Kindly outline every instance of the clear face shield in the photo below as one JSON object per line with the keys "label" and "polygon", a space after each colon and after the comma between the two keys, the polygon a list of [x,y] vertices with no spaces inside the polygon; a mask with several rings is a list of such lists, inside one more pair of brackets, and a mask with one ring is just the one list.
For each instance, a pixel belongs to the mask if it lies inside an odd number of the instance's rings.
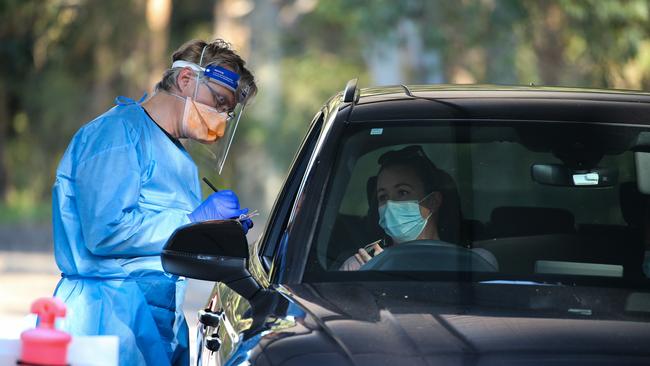
{"label": "clear face shield", "polygon": [[246,91],[239,87],[239,74],[218,65],[210,64],[205,67],[186,61],[175,61],[171,68],[182,67],[188,67],[195,71],[196,75],[195,89],[192,98],[185,98],[185,103],[182,122],[183,136],[189,139],[184,143],[192,155],[198,158],[196,163],[203,163],[208,166],[215,167],[219,174],[221,174],[236,132],[237,127],[244,110],[244,102],[246,98]]}

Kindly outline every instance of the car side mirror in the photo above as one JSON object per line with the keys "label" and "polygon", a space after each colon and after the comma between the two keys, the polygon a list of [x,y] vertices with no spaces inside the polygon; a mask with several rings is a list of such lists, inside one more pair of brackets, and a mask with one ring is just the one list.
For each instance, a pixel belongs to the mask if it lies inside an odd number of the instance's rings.
{"label": "car side mirror", "polygon": [[177,229],[171,236],[165,245],[162,252],[162,265],[166,272],[191,278],[224,283],[245,298],[249,299],[261,288],[252,277],[247,268],[247,261],[249,257],[248,244],[241,224],[235,220],[215,220],[186,225]]}

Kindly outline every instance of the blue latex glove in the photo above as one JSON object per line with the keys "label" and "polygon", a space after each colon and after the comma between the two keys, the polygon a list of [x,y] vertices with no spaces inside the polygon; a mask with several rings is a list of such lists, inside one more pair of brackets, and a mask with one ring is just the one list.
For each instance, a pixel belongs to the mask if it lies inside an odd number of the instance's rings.
{"label": "blue latex glove", "polygon": [[[253,227],[253,223],[251,219],[248,219],[240,221],[241,224],[245,233],[246,233],[250,230],[249,229]],[[246,209],[247,211],[249,210],[247,209]]]}
{"label": "blue latex glove", "polygon": [[[214,220],[235,219],[239,217],[240,215],[248,213],[248,208],[241,209],[239,203],[239,199],[233,191],[229,190],[222,190],[212,194],[204,201],[191,213],[188,216],[192,222],[197,222],[201,221]],[[245,232],[252,226],[252,221],[249,219],[241,222]]]}

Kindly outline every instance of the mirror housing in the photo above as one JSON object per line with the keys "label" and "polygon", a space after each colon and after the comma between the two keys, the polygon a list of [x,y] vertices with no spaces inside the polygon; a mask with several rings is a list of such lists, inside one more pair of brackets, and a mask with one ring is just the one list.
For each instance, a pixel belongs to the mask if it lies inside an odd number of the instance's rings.
{"label": "mirror housing", "polygon": [[248,244],[241,224],[236,220],[214,220],[185,225],[177,229],[171,236],[163,248],[161,257],[163,267],[166,272],[191,278],[224,283],[245,298],[249,299],[261,288],[252,277],[247,267],[247,261],[249,257]]}
{"label": "mirror housing", "polygon": [[533,181],[543,185],[577,187],[607,187],[616,185],[618,181],[618,171],[612,168],[595,168],[587,170],[574,170],[560,164],[533,164],[531,167],[531,174]]}

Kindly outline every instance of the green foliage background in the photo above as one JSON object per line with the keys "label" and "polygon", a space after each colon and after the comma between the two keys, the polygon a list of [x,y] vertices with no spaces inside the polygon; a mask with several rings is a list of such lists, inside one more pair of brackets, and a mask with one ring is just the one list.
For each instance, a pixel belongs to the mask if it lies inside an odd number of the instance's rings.
{"label": "green foliage background", "polygon": [[[215,179],[220,187],[233,187],[251,205],[267,211],[311,118],[329,97],[342,89],[347,80],[359,76],[361,87],[387,83],[476,83],[557,85],[601,88],[646,89],[650,86],[650,4],[644,0],[473,0],[449,1],[273,0],[171,1],[171,15],[163,31],[153,31],[146,20],[146,9],[154,0],[0,0],[0,223],[26,220],[47,221],[51,186],[57,164],[75,130],[110,107],[115,96],[124,95],[135,98],[152,89],[156,65],[168,63],[170,53],[188,39],[220,37],[219,24],[227,19],[240,25],[242,37],[250,65],[259,78],[260,92],[255,103],[247,112],[239,132],[233,154],[222,176],[217,176],[213,168],[202,164],[204,174]],[[151,46],[164,40],[163,59],[156,59]],[[247,9],[230,17],[221,16],[220,9]]]}

